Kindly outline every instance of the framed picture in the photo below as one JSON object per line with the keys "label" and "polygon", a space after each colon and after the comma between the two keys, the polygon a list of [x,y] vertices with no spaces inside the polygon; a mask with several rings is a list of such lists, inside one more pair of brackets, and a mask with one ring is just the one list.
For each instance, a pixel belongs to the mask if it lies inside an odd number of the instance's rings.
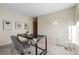
{"label": "framed picture", "polygon": [[3,30],[3,21],[0,21],[0,30]]}
{"label": "framed picture", "polygon": [[25,30],[29,29],[29,25],[28,27],[27,23],[24,23],[24,28]]}
{"label": "framed picture", "polygon": [[12,22],[9,20],[3,20],[3,29],[6,30],[10,30],[12,26]]}
{"label": "framed picture", "polygon": [[22,23],[17,21],[15,23],[15,29],[20,29],[18,30],[22,29]]}

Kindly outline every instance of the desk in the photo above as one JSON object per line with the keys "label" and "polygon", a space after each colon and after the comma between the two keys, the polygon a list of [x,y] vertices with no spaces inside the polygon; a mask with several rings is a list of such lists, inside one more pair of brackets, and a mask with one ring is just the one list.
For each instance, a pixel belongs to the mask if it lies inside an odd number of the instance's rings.
{"label": "desk", "polygon": [[[29,42],[32,42],[34,38],[35,40],[36,38],[36,43],[34,44],[30,43],[31,45],[35,47],[35,54],[37,55],[45,55],[47,52],[47,37],[44,35],[37,35],[37,37],[35,37],[31,34],[32,35],[21,34],[17,34],[17,37],[21,36],[22,37],[26,38],[31,41]],[[44,38],[45,36],[45,47],[44,45],[45,49],[38,47],[38,44],[41,39]],[[38,49],[41,49],[43,51],[39,53],[41,54],[38,54]]]}

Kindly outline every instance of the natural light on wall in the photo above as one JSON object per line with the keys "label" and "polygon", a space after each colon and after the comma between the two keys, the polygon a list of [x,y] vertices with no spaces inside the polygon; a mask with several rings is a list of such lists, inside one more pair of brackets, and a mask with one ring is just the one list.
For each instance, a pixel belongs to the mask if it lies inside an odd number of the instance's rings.
{"label": "natural light on wall", "polygon": [[69,29],[68,36],[70,44],[71,43],[75,43],[73,44],[79,45],[78,40],[78,36],[77,35],[79,32],[79,23],[78,21],[76,25],[69,25],[68,28]]}
{"label": "natural light on wall", "polygon": [[76,33],[76,39],[74,40],[76,45],[78,45],[79,47],[79,34],[78,36],[79,32],[79,21],[77,22],[75,28],[76,26],[76,31],[75,29]]}
{"label": "natural light on wall", "polygon": [[[79,45],[76,41],[76,33],[77,35],[76,28],[78,27],[79,23],[79,21],[76,26],[74,25],[68,25],[68,43],[72,44],[73,43]],[[57,25],[58,23],[57,19],[56,21],[55,19],[53,22],[54,25]]]}
{"label": "natural light on wall", "polygon": [[58,23],[55,19],[53,23],[55,25],[57,25]]}
{"label": "natural light on wall", "polygon": [[75,39],[76,41],[76,26],[71,25],[67,28],[69,29],[69,33],[68,37],[69,35],[68,39],[69,37],[69,42],[74,43],[76,43]]}

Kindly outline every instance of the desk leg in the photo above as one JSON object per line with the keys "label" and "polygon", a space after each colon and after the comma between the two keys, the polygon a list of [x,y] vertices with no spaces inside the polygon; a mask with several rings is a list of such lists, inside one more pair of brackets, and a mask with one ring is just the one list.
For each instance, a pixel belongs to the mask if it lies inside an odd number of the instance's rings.
{"label": "desk leg", "polygon": [[45,37],[45,44],[46,54],[47,52],[47,37]]}
{"label": "desk leg", "polygon": [[36,42],[35,46],[36,44],[35,51],[36,56],[38,53],[38,49],[37,48],[38,44]]}

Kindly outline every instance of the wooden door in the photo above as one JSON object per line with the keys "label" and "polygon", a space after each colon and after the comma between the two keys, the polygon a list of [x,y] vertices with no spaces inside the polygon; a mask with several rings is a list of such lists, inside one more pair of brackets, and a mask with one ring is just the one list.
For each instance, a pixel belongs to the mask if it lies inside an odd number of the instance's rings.
{"label": "wooden door", "polygon": [[38,26],[37,23],[37,18],[34,18],[33,23],[33,33],[34,37],[37,37],[37,31],[38,33],[37,29],[38,31],[37,26]]}

